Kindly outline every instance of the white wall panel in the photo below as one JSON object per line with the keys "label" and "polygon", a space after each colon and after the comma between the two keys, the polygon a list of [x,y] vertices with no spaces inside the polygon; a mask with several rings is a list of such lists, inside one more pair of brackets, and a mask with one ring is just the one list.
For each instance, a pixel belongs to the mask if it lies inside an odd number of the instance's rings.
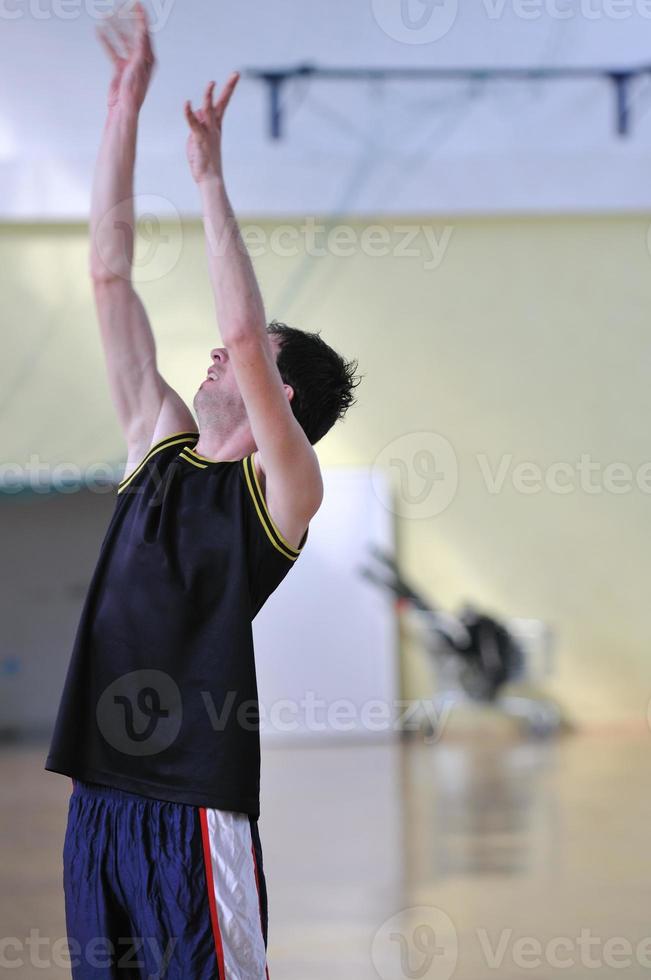
{"label": "white wall panel", "polygon": [[[264,738],[388,737],[394,733],[393,721],[399,696],[396,625],[392,601],[361,578],[359,571],[373,545],[393,552],[393,520],[387,506],[389,490],[377,476],[372,486],[369,470],[328,468],[324,473],[325,497],[320,511],[312,522],[306,546],[295,567],[255,620],[254,629],[260,698],[264,714],[261,726]],[[386,707],[387,717],[382,723],[381,708],[372,709],[369,702],[379,702]]]}

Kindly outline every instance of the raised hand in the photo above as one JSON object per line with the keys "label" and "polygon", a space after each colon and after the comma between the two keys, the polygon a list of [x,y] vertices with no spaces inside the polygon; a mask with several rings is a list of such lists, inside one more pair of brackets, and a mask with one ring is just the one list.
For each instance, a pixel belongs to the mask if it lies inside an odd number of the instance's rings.
{"label": "raised hand", "polygon": [[120,22],[119,17],[113,17],[110,22],[117,37],[111,37],[107,26],[98,29],[97,34],[114,67],[114,72],[109,88],[108,103],[109,107],[119,106],[137,113],[143,104],[151,79],[155,65],[155,58],[152,46],[146,11],[141,3],[137,3],[134,8],[135,14],[135,30],[130,30],[128,25]]}
{"label": "raised hand", "polygon": [[185,104],[185,115],[190,128],[187,144],[187,157],[193,177],[198,183],[211,177],[223,177],[222,164],[222,125],[225,112],[239,79],[239,73],[234,72],[228,80],[216,102],[213,105],[213,97],[215,82],[211,80],[206,89],[202,107],[194,113],[189,100]]}

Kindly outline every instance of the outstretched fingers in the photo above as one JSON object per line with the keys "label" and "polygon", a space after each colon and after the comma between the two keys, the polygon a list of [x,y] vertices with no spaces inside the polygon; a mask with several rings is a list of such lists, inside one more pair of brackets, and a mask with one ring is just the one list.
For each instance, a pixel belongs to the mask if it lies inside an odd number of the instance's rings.
{"label": "outstretched fingers", "polygon": [[125,52],[125,56],[127,60],[132,56],[134,44],[134,39],[126,25],[120,22],[119,13],[112,16],[110,20],[111,27],[114,33],[121,43]]}
{"label": "outstretched fingers", "polygon": [[205,91],[202,109],[203,118],[207,121],[211,120],[213,115],[213,104],[212,100],[215,86],[215,82],[211,80],[208,84]]}
{"label": "outstretched fingers", "polygon": [[206,87],[201,108],[194,111],[189,100],[185,101],[184,108],[185,117],[193,132],[197,134],[202,133],[206,128],[210,129],[215,123],[220,126],[223,115],[229,103],[240,77],[239,72],[234,72],[227,81],[217,101],[213,103],[215,81],[210,81]]}
{"label": "outstretched fingers", "polygon": [[147,62],[154,62],[154,55],[149,28],[148,16],[142,3],[137,3],[134,8],[136,16],[136,21],[137,43],[139,52]]}
{"label": "outstretched fingers", "polygon": [[192,109],[190,100],[187,100],[184,105],[184,113],[187,121],[190,127],[195,134],[201,134],[203,131],[203,127],[201,121]]}
{"label": "outstretched fingers", "polygon": [[221,121],[224,114],[240,78],[239,72],[233,72],[226,83],[216,103],[212,107],[218,121]]}
{"label": "outstretched fingers", "polygon": [[96,27],[96,34],[104,49],[115,67],[119,67],[123,60],[113,44],[110,41],[107,33],[106,28]]}
{"label": "outstretched fingers", "polygon": [[136,23],[138,32],[148,33],[149,23],[147,12],[144,6],[141,2],[137,2],[133,8],[135,15]]}

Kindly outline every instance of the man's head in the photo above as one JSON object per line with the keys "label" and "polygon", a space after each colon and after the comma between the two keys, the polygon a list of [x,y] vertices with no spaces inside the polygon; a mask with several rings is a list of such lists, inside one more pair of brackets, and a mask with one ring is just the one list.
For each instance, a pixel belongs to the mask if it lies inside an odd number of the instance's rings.
{"label": "man's head", "polygon": [[[267,328],[280,374],[285,385],[294,415],[312,444],[320,440],[355,401],[354,390],[361,379],[356,374],[357,362],[346,360],[321,339],[319,334],[305,332],[274,320]],[[195,394],[194,405],[201,425],[213,421],[223,427],[225,419],[232,428],[240,425],[246,418],[246,412],[227,353],[222,347],[211,351],[213,363],[206,379]]]}

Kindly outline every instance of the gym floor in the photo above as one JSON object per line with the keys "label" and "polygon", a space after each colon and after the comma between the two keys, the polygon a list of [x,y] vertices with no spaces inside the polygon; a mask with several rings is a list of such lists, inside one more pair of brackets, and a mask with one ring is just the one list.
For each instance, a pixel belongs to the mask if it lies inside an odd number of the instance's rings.
{"label": "gym floor", "polygon": [[[264,758],[262,838],[270,898],[269,973],[274,980],[398,980],[408,977],[463,980],[568,977],[620,976],[633,980],[651,975],[651,921],[649,911],[651,796],[649,792],[649,736],[642,733],[567,736],[555,742],[524,741],[504,735],[458,737],[429,745],[421,741],[365,746],[266,748]],[[42,771],[45,746],[4,747],[0,752],[0,781],[6,808],[1,840],[3,935],[16,941],[4,947],[2,971],[22,980],[70,976],[62,961],[64,925],[60,859],[70,781]]]}

